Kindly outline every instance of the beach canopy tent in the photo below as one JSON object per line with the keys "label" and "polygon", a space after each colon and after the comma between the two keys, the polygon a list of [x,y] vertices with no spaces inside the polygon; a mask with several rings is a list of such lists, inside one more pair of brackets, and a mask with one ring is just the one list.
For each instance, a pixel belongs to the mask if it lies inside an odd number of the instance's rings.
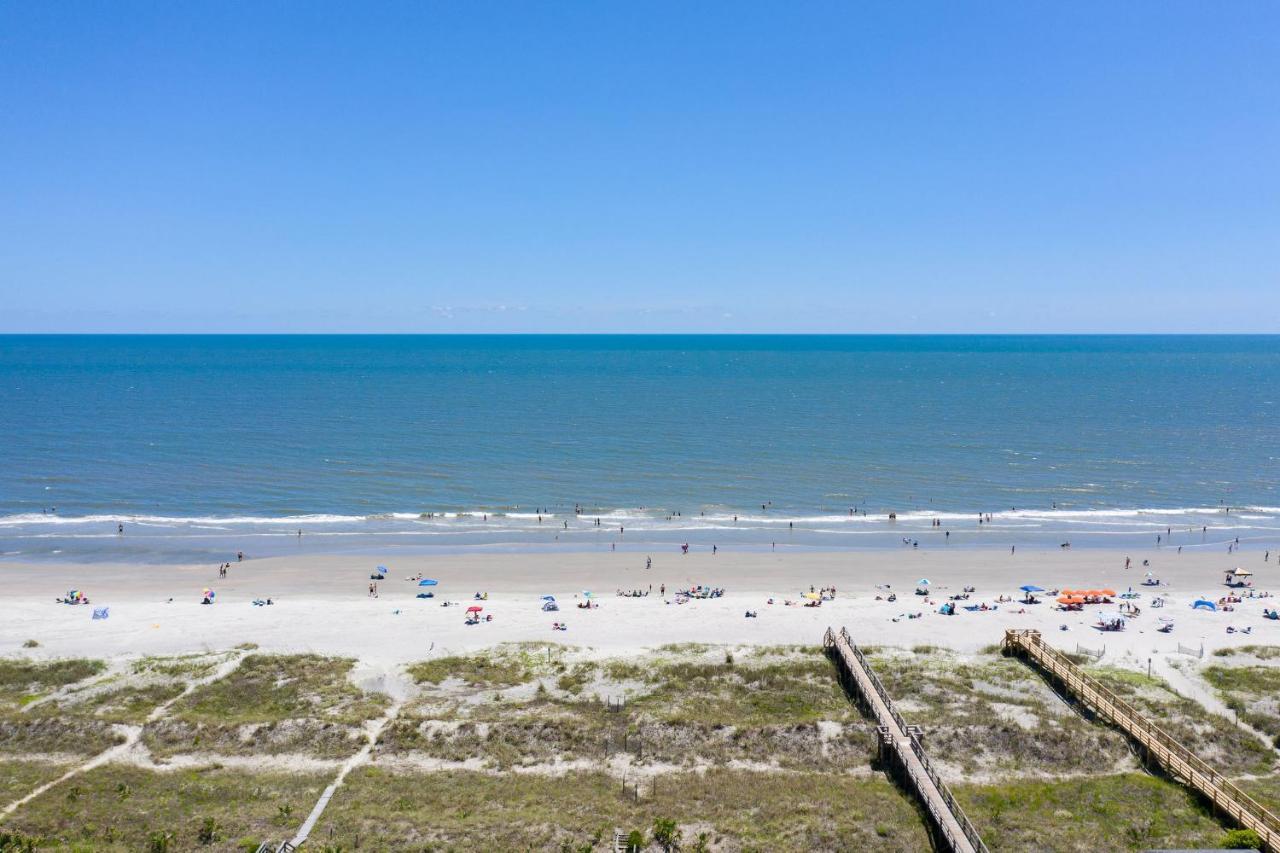
{"label": "beach canopy tent", "polygon": [[923,578],[918,581],[918,585],[923,586],[927,586],[931,584],[930,580],[926,578]]}
{"label": "beach canopy tent", "polygon": [[1246,577],[1251,576],[1253,573],[1249,570],[1239,567],[1226,570],[1226,574]]}
{"label": "beach canopy tent", "polygon": [[1020,587],[1021,590],[1027,593],[1040,592],[1045,592],[1044,588],[1031,584],[1027,584]]}
{"label": "beach canopy tent", "polygon": [[477,613],[483,610],[482,606],[474,605],[467,608],[467,613]]}
{"label": "beach canopy tent", "polygon": [[418,582],[418,586],[423,587],[429,587],[438,585],[438,581],[433,579],[423,579]]}
{"label": "beach canopy tent", "polygon": [[1198,599],[1192,605],[1193,609],[1205,609],[1216,612],[1217,608],[1214,602],[1204,599]]}

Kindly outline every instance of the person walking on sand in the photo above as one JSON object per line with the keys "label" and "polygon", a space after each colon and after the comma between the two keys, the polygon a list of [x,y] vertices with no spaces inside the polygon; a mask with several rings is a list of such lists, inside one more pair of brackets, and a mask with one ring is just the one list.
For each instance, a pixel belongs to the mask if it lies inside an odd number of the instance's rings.
{"label": "person walking on sand", "polygon": [[652,561],[651,557],[647,556],[646,559],[646,570],[647,570],[651,569]]}

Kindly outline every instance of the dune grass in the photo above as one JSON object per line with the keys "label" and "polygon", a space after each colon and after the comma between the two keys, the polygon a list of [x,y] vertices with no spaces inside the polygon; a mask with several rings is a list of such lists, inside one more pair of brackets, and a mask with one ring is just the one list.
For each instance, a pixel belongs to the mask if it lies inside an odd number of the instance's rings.
{"label": "dune grass", "polygon": [[226,723],[233,722],[253,723],[272,722],[307,716],[321,716],[334,721],[358,723],[375,716],[387,704],[384,696],[366,693],[349,682],[347,676],[354,663],[352,659],[322,657],[317,655],[268,655],[254,654],[245,658],[238,668],[226,677],[202,686],[173,707],[173,716],[193,721]]}
{"label": "dune grass", "polygon": [[106,665],[101,660],[71,659],[42,662],[13,659],[0,661],[0,752],[20,757],[32,753],[65,753],[81,755],[94,754],[122,741],[124,737],[110,727],[114,720],[61,711],[63,701],[35,703],[63,688],[96,678],[105,671]]}
{"label": "dune grass", "polygon": [[1280,658],[1280,646],[1270,645],[1250,645],[1231,647],[1223,647],[1214,651],[1214,657],[1230,657],[1247,656],[1265,660]]}
{"label": "dune grass", "polygon": [[1276,747],[1280,749],[1280,667],[1251,665],[1228,666],[1215,664],[1204,668],[1201,672],[1202,677],[1217,690],[1227,706],[1237,713],[1240,719],[1271,737]]}
{"label": "dune grass", "polygon": [[0,828],[43,840],[42,846],[89,851],[134,851],[151,849],[153,839],[168,837],[168,850],[235,850],[243,844],[292,835],[328,781],[328,777],[300,773],[282,774],[255,774],[214,768],[159,773],[123,765],[104,765],[59,785],[17,810]]}
{"label": "dune grass", "polygon": [[565,662],[566,656],[577,651],[577,647],[554,643],[538,642],[515,642],[500,644],[476,654],[443,656],[411,664],[406,671],[418,684],[437,685],[455,678],[470,687],[490,689],[503,689],[529,683],[538,677],[564,674],[571,666]]}
{"label": "dune grass", "polygon": [[765,725],[794,725],[815,723],[820,720],[844,721],[857,719],[857,715],[839,686],[830,663],[816,653],[805,659],[769,663],[679,662],[659,664],[642,675],[650,686],[649,692],[631,699],[630,706],[656,720],[669,723],[726,725],[745,727]]}
{"label": "dune grass", "polygon": [[656,784],[642,783],[639,801],[614,778],[594,773],[571,773],[558,777],[511,774],[500,776],[466,772],[402,775],[365,767],[353,773],[331,803],[317,830],[327,839],[331,827],[334,841],[349,850],[358,837],[362,847],[383,850],[464,849],[577,849],[594,841],[601,850],[614,828],[649,830],[656,818],[670,818],[681,826],[686,842],[693,842],[701,831],[722,848],[749,851],[870,850],[926,850],[929,844],[917,812],[898,790],[880,777],[860,779],[830,774],[767,774],[722,770],[699,774],[674,774],[658,778]]}
{"label": "dune grass", "polygon": [[362,692],[347,677],[354,660],[310,655],[250,655],[226,677],[200,687],[173,705],[167,718],[144,728],[144,742],[157,756],[192,751],[209,751],[248,754],[257,753],[307,752],[324,757],[338,757],[359,749],[361,724],[380,715],[389,701],[385,695]]}
{"label": "dune grass", "polygon": [[1109,729],[1091,723],[1072,710],[1036,672],[1017,659],[994,655],[971,658],[932,648],[925,654],[904,655],[901,651],[885,649],[868,658],[907,722],[923,726],[929,755],[941,762],[944,775],[957,780],[981,773],[1027,772],[1074,773],[1094,771],[1113,772],[1115,767],[1131,761],[1124,737]]}
{"label": "dune grass", "polygon": [[[1184,745],[1226,774],[1266,773],[1275,765],[1276,754],[1268,749],[1251,733],[1234,725],[1230,720],[1210,712],[1197,702],[1179,695],[1164,681],[1133,670],[1109,667],[1090,667],[1089,672],[1106,686],[1136,706],[1140,711]],[[1272,670],[1279,677],[1280,670]],[[1232,672],[1241,668],[1231,667]]]}
{"label": "dune grass", "polygon": [[[627,750],[638,763],[725,765],[736,760],[795,769],[832,770],[866,762],[870,731],[841,691],[830,664],[816,648],[786,651],[787,659],[744,653],[744,663],[730,663],[725,649],[697,646],[680,659],[672,648],[639,658],[595,660],[555,660],[518,665],[538,687],[513,694],[504,692],[491,675],[494,658],[511,657],[509,649],[487,657],[477,670],[477,656],[439,659],[415,673],[425,693],[384,731],[377,748],[379,754],[416,753],[425,757],[457,762],[478,758],[487,766],[496,769],[586,758],[604,759],[609,753]],[[493,694],[460,693],[449,681],[459,678],[472,687],[496,690]],[[629,694],[620,711],[611,711],[604,700]]]}
{"label": "dune grass", "polygon": [[996,785],[952,785],[953,792],[992,851],[1081,851],[1217,847],[1226,832],[1200,801],[1183,786],[1143,774],[1124,774],[1055,781],[1022,780]]}
{"label": "dune grass", "polygon": [[0,709],[21,707],[62,687],[99,675],[106,669],[106,664],[100,660],[72,659],[45,661],[35,661],[20,659],[0,659]]}
{"label": "dune grass", "polygon": [[1238,780],[1236,784],[1257,800],[1274,814],[1280,814],[1280,774],[1273,774],[1262,778]]}
{"label": "dune grass", "polygon": [[72,765],[55,764],[41,761],[28,761],[13,759],[0,761],[0,808],[28,794],[39,785],[57,779]]}
{"label": "dune grass", "polygon": [[534,677],[533,672],[519,661],[501,658],[487,654],[477,654],[468,656],[448,656],[415,663],[407,667],[407,672],[416,683],[437,685],[448,679],[457,679],[472,687],[483,688],[504,688],[526,683]]}

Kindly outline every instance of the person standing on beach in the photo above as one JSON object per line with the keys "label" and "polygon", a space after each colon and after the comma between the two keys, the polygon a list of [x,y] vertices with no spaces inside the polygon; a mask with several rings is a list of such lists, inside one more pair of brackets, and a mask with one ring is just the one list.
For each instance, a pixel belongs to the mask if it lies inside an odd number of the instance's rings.
{"label": "person standing on beach", "polygon": [[646,559],[646,570],[647,570],[651,569],[652,561],[651,557],[647,556]]}
{"label": "person standing on beach", "polygon": [[118,527],[117,531],[118,535],[122,535],[124,531],[122,523],[118,523]]}

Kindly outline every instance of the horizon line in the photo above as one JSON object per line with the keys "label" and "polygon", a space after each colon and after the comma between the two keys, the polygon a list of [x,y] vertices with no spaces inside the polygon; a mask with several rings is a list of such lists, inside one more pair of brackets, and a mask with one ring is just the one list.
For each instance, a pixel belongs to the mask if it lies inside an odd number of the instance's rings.
{"label": "horizon line", "polygon": [[467,332],[437,331],[409,332],[399,331],[58,331],[0,331],[0,337],[670,337],[986,337],[1210,337],[1280,337],[1280,331],[1213,332],[1193,332],[1181,331],[1161,332],[1025,331],[1011,332],[971,331],[967,332],[945,331],[825,332],[736,332],[714,331],[653,332],[513,331],[471,331]]}

